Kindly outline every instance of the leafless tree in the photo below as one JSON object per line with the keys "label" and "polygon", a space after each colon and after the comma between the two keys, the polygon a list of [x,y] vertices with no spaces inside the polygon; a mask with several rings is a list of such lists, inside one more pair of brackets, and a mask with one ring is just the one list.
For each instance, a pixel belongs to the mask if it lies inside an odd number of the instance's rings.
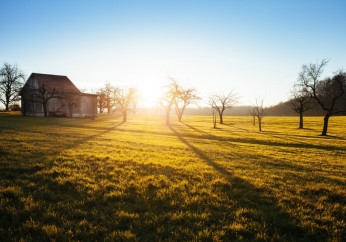
{"label": "leafless tree", "polygon": [[48,88],[43,84],[35,88],[31,88],[33,89],[28,88],[28,87],[22,90],[22,95],[25,95],[26,100],[30,102],[38,103],[42,104],[43,109],[44,117],[48,117],[47,105],[48,101],[54,98],[60,98],[60,96],[58,92],[57,92],[55,88],[51,89]]}
{"label": "leafless tree", "polygon": [[102,90],[104,89],[100,89],[96,94],[97,94],[97,105],[99,109],[99,112],[102,113],[103,113],[105,109],[107,106],[107,100],[106,93]]}
{"label": "leafless tree", "polygon": [[307,110],[313,109],[314,105],[314,101],[301,85],[294,85],[294,86],[291,92],[291,96],[289,101],[288,102],[292,110],[299,114],[299,128],[303,130],[303,116],[304,112],[309,111]]}
{"label": "leafless tree", "polygon": [[328,62],[326,59],[321,60],[323,61],[312,64],[302,66],[302,70],[299,74],[299,80],[304,89],[309,95],[315,99],[318,104],[325,112],[323,128],[321,135],[326,136],[327,134],[329,118],[334,115],[338,114],[345,113],[345,104],[342,102],[344,98],[346,87],[346,75],[344,71],[340,71],[335,74],[332,78],[327,78],[323,80],[319,80],[322,74],[324,69]]}
{"label": "leafless tree", "polygon": [[110,114],[113,107],[114,107],[115,102],[116,101],[112,100],[112,95],[113,97],[116,89],[116,88],[111,85],[110,83],[106,83],[102,91],[104,93],[107,110],[107,113]]}
{"label": "leafless tree", "polygon": [[216,113],[214,108],[212,108],[213,123],[213,128],[217,128],[217,122]]}
{"label": "leafless tree", "polygon": [[248,108],[248,111],[251,116],[252,116],[253,120],[253,126],[257,125],[256,124],[256,110],[255,106],[252,106]]}
{"label": "leafless tree", "polygon": [[250,110],[251,110],[254,116],[257,117],[258,123],[259,131],[262,131],[262,120],[264,116],[263,99],[256,99],[255,101],[255,105],[252,106]]}
{"label": "leafless tree", "polygon": [[219,116],[219,120],[220,124],[223,124],[223,115],[224,111],[228,108],[230,108],[235,105],[238,101],[238,98],[234,92],[235,91],[232,91],[226,95],[218,94],[220,95],[214,95],[209,98],[209,102],[212,107],[212,108],[216,110]]}
{"label": "leafless tree", "polygon": [[165,112],[166,120],[166,124],[169,125],[170,123],[170,112],[173,105],[177,97],[180,93],[180,87],[177,83],[175,79],[170,77],[169,80],[170,78],[171,83],[167,86],[164,88],[166,89],[164,94],[162,98],[160,100],[160,105],[164,108]]}
{"label": "leafless tree", "polygon": [[76,91],[66,90],[65,91],[57,95],[58,97],[59,98],[64,100],[68,110],[68,116],[71,117],[72,117],[74,107],[75,108],[79,108],[81,104],[81,93]]}
{"label": "leafless tree", "polygon": [[23,81],[25,77],[24,73],[20,70],[18,68],[16,65],[12,65],[7,63],[4,63],[2,68],[0,70],[0,102],[4,104],[6,109],[4,110],[9,111],[10,106],[14,104],[18,101],[20,100],[19,95],[20,90],[23,85],[22,81]]}
{"label": "leafless tree", "polygon": [[132,111],[133,115],[135,115],[137,110],[138,98],[138,92],[136,88],[130,88],[129,90],[131,97],[131,101]]}
{"label": "leafless tree", "polygon": [[197,94],[197,91],[194,89],[185,89],[179,88],[178,94],[174,101],[175,109],[179,122],[181,122],[182,118],[182,117],[187,106],[199,100],[200,100],[200,98]]}
{"label": "leafless tree", "polygon": [[114,97],[114,102],[115,106],[122,114],[123,118],[123,122],[126,122],[127,120],[127,115],[132,98],[134,94],[133,89],[121,88],[114,88],[113,92],[114,94],[113,99]]}

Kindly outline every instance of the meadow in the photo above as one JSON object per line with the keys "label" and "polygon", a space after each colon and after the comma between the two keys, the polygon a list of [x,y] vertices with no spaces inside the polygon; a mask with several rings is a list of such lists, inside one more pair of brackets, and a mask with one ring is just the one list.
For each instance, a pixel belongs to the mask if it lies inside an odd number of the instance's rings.
{"label": "meadow", "polygon": [[263,122],[263,133],[253,126],[251,117],[225,117],[225,124],[213,129],[211,117],[186,116],[181,123],[173,118],[171,125],[165,125],[163,117],[146,115],[130,116],[125,124],[121,122],[121,117],[113,115],[102,115],[95,119],[77,119],[25,117],[9,114],[0,114],[0,241],[346,241],[346,117],[331,117],[328,137],[320,136],[323,117],[305,117],[305,129],[298,130],[298,117],[264,117]]}

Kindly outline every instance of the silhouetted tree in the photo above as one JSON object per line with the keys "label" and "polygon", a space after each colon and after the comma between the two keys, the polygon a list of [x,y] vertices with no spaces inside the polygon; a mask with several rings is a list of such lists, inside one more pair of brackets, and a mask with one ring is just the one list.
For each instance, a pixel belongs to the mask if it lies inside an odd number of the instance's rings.
{"label": "silhouetted tree", "polygon": [[181,122],[182,117],[187,106],[199,100],[200,100],[200,98],[197,94],[195,89],[185,89],[179,88],[177,97],[174,99],[175,109],[179,122]]}
{"label": "silhouetted tree", "polygon": [[0,102],[4,104],[5,108],[5,111],[9,111],[10,106],[14,104],[18,101],[20,100],[19,94],[20,90],[23,85],[22,81],[24,81],[25,76],[23,72],[15,65],[7,64],[9,63],[4,63],[2,68],[0,70]]}
{"label": "silhouetted tree", "polygon": [[132,98],[134,94],[133,89],[121,88],[114,88],[113,91],[114,97],[113,95],[114,104],[118,111],[120,111],[123,117],[123,122],[126,122],[127,120],[127,115]]}
{"label": "silhouetted tree", "polygon": [[217,122],[216,113],[214,108],[212,108],[213,123],[213,128],[217,128]]}
{"label": "silhouetted tree", "polygon": [[116,89],[116,88],[111,85],[110,83],[106,83],[103,89],[103,90],[105,96],[105,100],[107,109],[107,113],[110,114],[112,109],[113,106],[114,108],[114,100],[112,100],[112,95],[113,97]]}
{"label": "silhouetted tree", "polygon": [[294,111],[299,114],[299,128],[303,130],[303,114],[314,107],[314,103],[312,98],[311,97],[301,85],[294,85],[293,89],[291,92],[291,97],[288,103],[293,111]]}
{"label": "silhouetted tree", "polygon": [[248,111],[251,116],[252,116],[253,120],[253,126],[257,125],[256,124],[256,108],[253,106],[249,107],[248,106]]}
{"label": "silhouetted tree", "polygon": [[234,92],[235,91],[231,91],[228,95],[221,95],[223,94],[215,95],[209,97],[209,102],[213,108],[217,111],[219,116],[219,120],[220,124],[223,124],[223,115],[224,111],[228,108],[230,108],[236,104],[238,100],[238,98]]}
{"label": "silhouetted tree", "polygon": [[102,90],[104,89],[100,89],[96,94],[98,95],[97,98],[97,105],[99,109],[99,112],[102,113],[103,113],[104,109],[107,108],[107,104],[106,93]]}
{"label": "silhouetted tree", "polygon": [[331,78],[327,78],[324,80],[320,80],[320,77],[323,72],[324,67],[327,65],[328,61],[324,58],[320,63],[316,63],[302,66],[302,70],[299,74],[299,79],[304,89],[309,95],[315,99],[318,104],[325,112],[324,119],[323,129],[321,135],[326,136],[327,134],[329,118],[334,115],[338,114],[345,113],[345,105],[342,101],[345,94],[346,86],[346,76],[345,72],[341,71],[337,73]]}
{"label": "silhouetted tree", "polygon": [[255,102],[255,106],[254,104],[250,110],[252,110],[252,111],[256,118],[257,116],[259,131],[262,131],[262,120],[264,116],[263,99],[260,100],[256,99]]}
{"label": "silhouetted tree", "polygon": [[37,88],[33,88],[31,89],[28,87],[22,90],[22,95],[25,95],[27,100],[30,102],[38,103],[42,104],[43,109],[44,117],[48,117],[47,106],[48,101],[54,98],[60,98],[60,96],[57,92],[55,88],[51,89],[47,89],[43,83],[42,85],[41,85]]}
{"label": "silhouetted tree", "polygon": [[169,125],[170,123],[170,113],[172,106],[174,103],[177,97],[180,93],[180,88],[175,79],[174,79],[170,77],[169,80],[170,78],[171,83],[167,86],[164,88],[166,89],[164,94],[162,98],[160,100],[160,105],[164,108],[165,112],[166,120],[166,124]]}
{"label": "silhouetted tree", "polygon": [[133,115],[135,115],[137,110],[138,98],[138,92],[136,88],[130,88],[129,91],[131,94],[131,101],[132,111]]}
{"label": "silhouetted tree", "polygon": [[72,117],[73,109],[74,108],[79,108],[81,104],[81,93],[79,92],[69,90],[65,90],[65,91],[57,95],[58,97],[59,98],[64,100],[67,107],[69,117]]}

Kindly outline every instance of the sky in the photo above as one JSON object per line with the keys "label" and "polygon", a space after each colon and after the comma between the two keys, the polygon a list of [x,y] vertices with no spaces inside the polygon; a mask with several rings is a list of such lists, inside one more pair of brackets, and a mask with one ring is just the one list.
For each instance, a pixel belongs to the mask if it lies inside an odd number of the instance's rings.
{"label": "sky", "polygon": [[254,103],[256,99],[263,99],[265,106],[274,105],[289,98],[289,93],[303,64],[314,63],[326,58],[329,62],[324,72],[324,76],[331,76],[336,71],[346,67],[346,1],[342,0],[204,0],[89,0],[0,0],[0,66],[4,63],[16,64],[28,76],[33,72],[68,76],[77,87],[88,92],[95,92],[107,82],[120,87],[136,87],[141,94],[143,106],[155,106],[164,86],[169,83],[168,77],[174,77],[184,88],[195,88],[202,98],[200,106],[208,106],[208,96],[215,94],[226,94],[233,90],[239,97],[239,105],[248,105]]}

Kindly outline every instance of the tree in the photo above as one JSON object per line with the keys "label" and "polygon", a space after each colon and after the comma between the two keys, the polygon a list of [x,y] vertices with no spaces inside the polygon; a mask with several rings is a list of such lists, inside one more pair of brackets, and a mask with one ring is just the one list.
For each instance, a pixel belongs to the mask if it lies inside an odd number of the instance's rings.
{"label": "tree", "polygon": [[114,97],[114,92],[116,88],[113,87],[110,83],[106,83],[103,89],[102,90],[104,94],[105,97],[105,101],[107,109],[107,113],[110,114],[112,109],[113,106],[114,108],[114,100],[112,100],[112,93]]}
{"label": "tree", "polygon": [[26,78],[24,74],[21,70],[20,71],[16,65],[12,65],[5,62],[3,66],[0,70],[0,100],[5,106],[5,111],[9,111],[11,105],[15,104],[16,102],[20,100],[19,95],[20,90],[23,85],[22,81]]}
{"label": "tree", "polygon": [[130,88],[129,91],[131,93],[130,96],[131,94],[131,99],[132,111],[133,115],[135,115],[137,110],[138,98],[138,92],[136,88]]}
{"label": "tree", "polygon": [[339,114],[345,113],[345,103],[343,102],[346,88],[346,75],[344,71],[340,71],[335,74],[332,78],[327,78],[323,80],[319,80],[322,74],[324,69],[328,62],[325,58],[319,64],[319,62],[312,64],[302,66],[302,70],[299,74],[299,80],[304,89],[309,95],[315,99],[319,106],[323,109],[325,113],[324,118],[324,122],[322,131],[321,136],[327,136],[329,118],[334,115]]}
{"label": "tree", "polygon": [[212,108],[216,110],[217,111],[219,116],[219,120],[220,124],[223,124],[223,115],[224,111],[228,108],[230,108],[236,104],[238,100],[238,98],[234,92],[235,91],[232,91],[226,95],[218,94],[220,95],[214,95],[209,98],[209,103],[211,104]]}
{"label": "tree", "polygon": [[115,106],[122,114],[123,118],[123,122],[126,122],[127,120],[127,113],[132,99],[134,94],[133,89],[121,88],[114,88],[113,93],[114,94],[113,98]]}
{"label": "tree", "polygon": [[[54,98],[60,98],[60,97],[55,88],[51,89],[47,89],[44,84],[43,84],[39,86],[39,87],[31,89],[27,88],[24,90],[22,90],[22,95],[25,95],[27,100],[31,102],[34,102],[42,104],[43,109],[44,117],[48,117],[47,106],[48,101]],[[25,114],[25,109],[24,111],[24,116]]]}
{"label": "tree", "polygon": [[169,80],[170,78],[171,83],[167,86],[165,88],[166,90],[163,96],[160,100],[160,104],[164,109],[165,110],[166,124],[169,125],[170,123],[170,113],[172,106],[180,92],[180,87],[177,83],[176,80],[170,77]]}
{"label": "tree", "polygon": [[216,115],[215,110],[216,109],[212,108],[213,123],[213,128],[217,128],[217,119]]}
{"label": "tree", "polygon": [[103,90],[104,89],[100,89],[96,94],[98,95],[97,98],[97,105],[99,109],[99,112],[102,113],[103,113],[104,109],[107,107],[107,103],[106,94]]}
{"label": "tree", "polygon": [[258,123],[259,131],[262,131],[262,120],[264,115],[263,100],[263,99],[260,100],[256,99],[255,103],[256,104],[252,106],[250,110],[251,110],[254,116],[257,117]]}
{"label": "tree", "polygon": [[291,92],[291,97],[289,101],[288,102],[292,110],[299,114],[299,129],[303,129],[303,113],[313,108],[314,107],[313,103],[314,104],[313,100],[310,96],[306,91],[301,85],[294,85],[293,89]]}
{"label": "tree", "polygon": [[57,95],[58,98],[64,99],[65,102],[68,110],[68,116],[72,118],[73,108],[77,108],[80,107],[81,103],[81,93],[79,92],[67,90],[66,90],[62,93]]}
{"label": "tree", "polygon": [[248,110],[249,114],[253,117],[253,126],[257,125],[256,124],[256,108],[253,106],[249,107],[248,106]]}
{"label": "tree", "polygon": [[197,94],[195,89],[185,89],[179,88],[178,93],[174,101],[175,109],[179,122],[181,122],[182,118],[182,117],[187,106],[199,100],[200,100],[200,98]]}

